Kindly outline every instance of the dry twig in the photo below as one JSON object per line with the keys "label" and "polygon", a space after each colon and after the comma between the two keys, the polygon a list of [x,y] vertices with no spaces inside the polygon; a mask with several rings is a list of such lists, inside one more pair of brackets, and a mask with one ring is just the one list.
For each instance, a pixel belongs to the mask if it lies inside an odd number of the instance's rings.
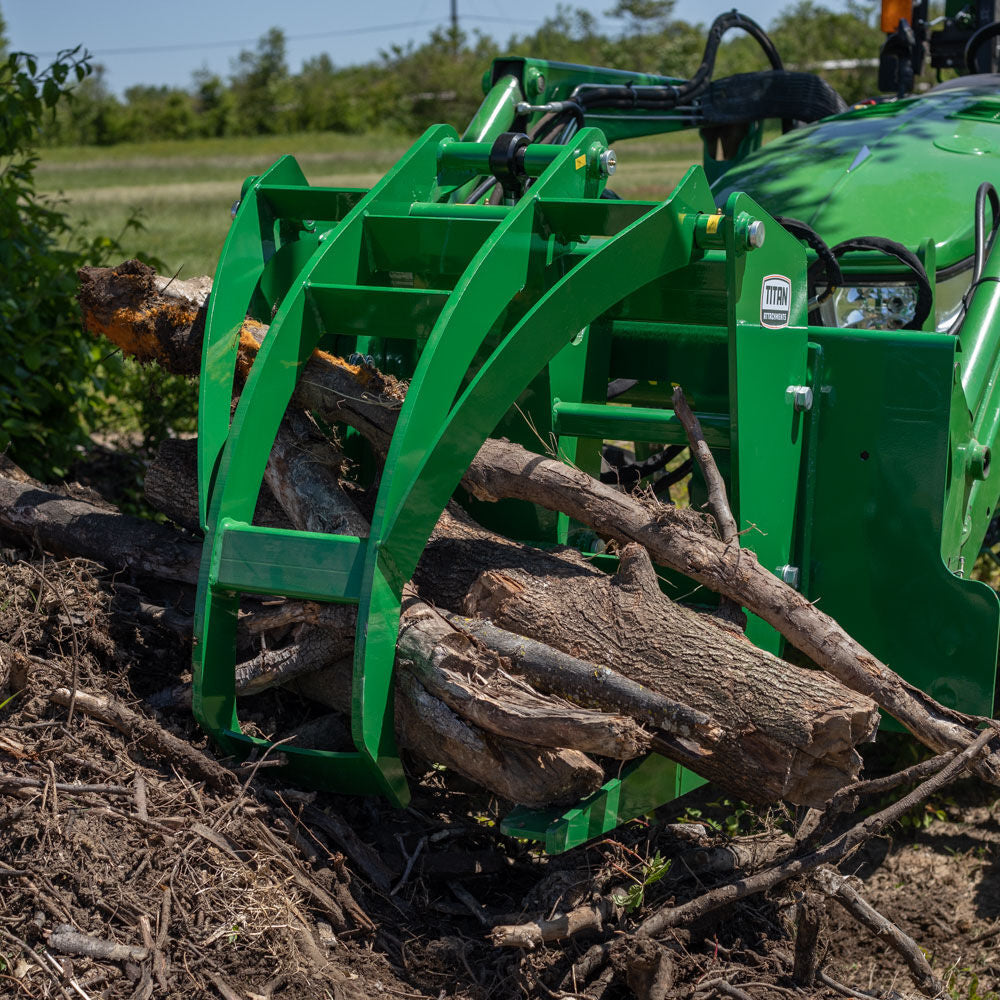
{"label": "dry twig", "polygon": [[946,764],[940,772],[887,808],[868,817],[829,843],[805,855],[801,855],[760,873],[719,887],[677,907],[666,908],[648,918],[636,932],[643,936],[653,936],[670,927],[688,925],[720,907],[768,890],[790,878],[810,872],[824,864],[835,864],[912,808],[959,776],[988,746],[991,740],[997,737],[998,724],[992,721],[972,744]]}

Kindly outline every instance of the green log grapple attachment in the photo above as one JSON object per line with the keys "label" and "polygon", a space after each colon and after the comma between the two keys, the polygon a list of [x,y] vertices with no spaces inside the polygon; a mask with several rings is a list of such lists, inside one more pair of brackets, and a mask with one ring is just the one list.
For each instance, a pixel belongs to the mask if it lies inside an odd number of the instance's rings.
{"label": "green log grapple attachment", "polygon": [[[966,578],[1000,494],[990,454],[998,431],[1000,324],[972,317],[994,302],[1000,255],[991,253],[960,335],[925,331],[817,326],[808,266],[816,257],[772,217],[781,209],[734,189],[716,206],[723,168],[710,160],[716,194],[702,167],[694,166],[665,202],[638,202],[606,196],[614,159],[608,140],[700,124],[697,116],[613,107],[565,113],[584,88],[684,89],[681,81],[521,59],[496,62],[483,106],[462,138],[448,126],[431,127],[372,190],[311,187],[291,156],[247,181],[217,269],[206,325],[199,420],[199,497],[205,538],[195,638],[194,711],[200,723],[233,755],[269,745],[240,731],[234,685],[236,621],[241,592],[356,604],[351,754],[281,746],[295,780],[349,793],[378,793],[403,806],[410,796],[393,735],[393,669],[402,595],[436,522],[484,439],[499,433],[533,447],[551,432],[565,458],[597,474],[604,441],[667,445],[685,441],[669,404],[671,382],[680,382],[693,400],[729,485],[735,515],[759,561],[812,597],[911,682],[958,709],[991,713],[1000,606],[992,589]],[[369,538],[254,527],[252,521],[268,455],[305,363],[315,349],[373,357],[380,368],[411,380],[380,477]],[[576,846],[691,789],[702,780],[655,753],[631,766],[572,811],[516,810],[503,824],[508,833],[542,839],[550,852]],[[511,503],[476,507],[475,514],[515,538],[541,543],[574,541],[568,519]],[[232,412],[239,335],[246,315],[271,325]],[[728,149],[748,170],[760,135],[756,119]],[[757,644],[779,653],[781,637],[753,618],[747,632]],[[607,386],[619,378],[634,384],[611,403]],[[934,233],[919,251],[932,268]],[[527,139],[553,121],[545,141]]]}

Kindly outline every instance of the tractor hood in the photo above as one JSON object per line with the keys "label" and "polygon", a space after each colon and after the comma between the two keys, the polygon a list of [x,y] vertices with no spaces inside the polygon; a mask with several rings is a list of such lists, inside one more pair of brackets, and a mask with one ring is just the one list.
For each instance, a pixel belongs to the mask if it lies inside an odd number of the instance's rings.
{"label": "tractor hood", "polygon": [[917,251],[927,237],[935,240],[937,269],[952,266],[973,253],[974,197],[979,184],[988,179],[1000,186],[1000,77],[993,75],[953,80],[921,97],[861,106],[783,136],[753,154],[721,176],[712,187],[718,206],[734,191],[745,191],[770,213],[806,221],[830,246],[856,236],[886,236]]}

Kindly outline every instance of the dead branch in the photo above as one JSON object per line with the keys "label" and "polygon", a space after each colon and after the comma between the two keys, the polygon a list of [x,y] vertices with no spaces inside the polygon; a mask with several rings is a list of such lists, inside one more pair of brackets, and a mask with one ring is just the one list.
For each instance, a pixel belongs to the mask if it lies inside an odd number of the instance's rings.
{"label": "dead branch", "polygon": [[688,925],[721,907],[769,890],[793,877],[809,873],[821,865],[837,863],[906,812],[949,783],[966,770],[980,753],[987,752],[989,743],[996,738],[1000,724],[991,722],[970,746],[942,768],[940,772],[883,810],[866,818],[838,837],[814,851],[742,880],[721,886],[677,907],[665,908],[648,918],[636,932],[641,936],[654,936],[671,927]]}
{"label": "dead branch", "polygon": [[121,944],[97,938],[78,932],[70,925],[63,924],[55,928],[48,938],[48,946],[57,953],[81,955],[91,958],[115,961],[125,961],[142,962],[149,956],[149,950],[144,947]]}
{"label": "dead branch", "polygon": [[[118,730],[131,739],[215,788],[232,790],[236,785],[236,778],[231,772],[186,741],[174,736],[153,720],[145,717],[108,698],[77,690],[76,695],[76,706],[78,710]],[[50,702],[68,708],[73,695],[68,689],[60,688],[51,693]]]}
{"label": "dead branch", "polygon": [[620,906],[610,897],[602,897],[597,903],[579,906],[567,912],[557,913],[548,918],[542,918],[515,925],[501,925],[493,928],[490,937],[494,947],[511,947],[532,950],[544,943],[568,939],[585,932],[602,932],[606,921],[620,911]]}
{"label": "dead branch", "polygon": [[821,866],[813,873],[813,880],[825,894],[836,900],[843,908],[880,940],[892,947],[903,959],[912,974],[917,988],[927,996],[937,996],[944,990],[944,984],[934,973],[916,942],[896,925],[864,900],[850,884],[850,879],[828,866]]}

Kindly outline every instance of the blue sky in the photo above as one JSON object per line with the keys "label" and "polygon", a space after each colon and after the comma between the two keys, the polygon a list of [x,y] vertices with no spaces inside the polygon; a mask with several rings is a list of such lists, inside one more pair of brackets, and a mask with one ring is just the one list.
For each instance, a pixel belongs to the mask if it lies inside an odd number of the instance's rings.
{"label": "blue sky", "polygon": [[[305,58],[327,51],[336,66],[368,61],[389,45],[423,40],[434,26],[449,21],[450,0],[338,0],[172,0],[168,3],[75,2],[71,0],[0,0],[11,48],[41,54],[83,43],[106,68],[108,85],[118,93],[136,83],[188,86],[193,71],[204,66],[225,77],[234,57],[272,26],[282,27],[288,39],[289,66],[296,71]],[[531,4],[490,0],[458,0],[460,25],[467,30],[479,29],[504,42],[516,31],[530,30],[556,11],[557,0],[536,0]],[[713,7],[702,0],[678,0],[674,15],[693,22],[708,22],[717,13],[733,7],[733,0],[719,0]],[[743,0],[738,9],[766,25],[791,0]],[[570,5],[585,8],[601,18],[602,26],[613,30],[617,23],[602,16],[614,0],[580,0]]]}

